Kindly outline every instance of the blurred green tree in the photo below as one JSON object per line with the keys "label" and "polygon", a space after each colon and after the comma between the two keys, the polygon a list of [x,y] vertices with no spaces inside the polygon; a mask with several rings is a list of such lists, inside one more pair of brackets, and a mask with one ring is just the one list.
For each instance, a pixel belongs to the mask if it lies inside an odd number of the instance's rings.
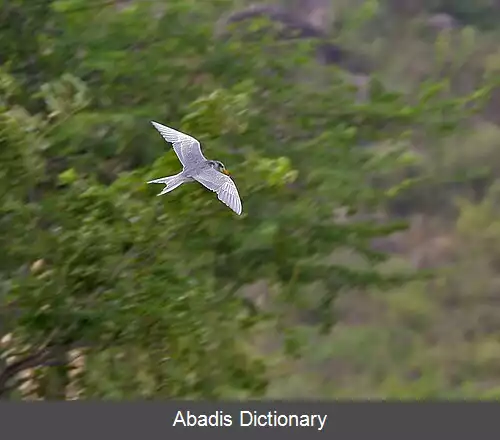
{"label": "blurred green tree", "polygon": [[[442,99],[438,83],[423,84],[419,102],[412,103],[373,80],[366,102],[357,102],[355,88],[347,84],[338,70],[315,66],[327,80],[320,86],[313,80],[297,81],[295,72],[308,67],[310,46],[293,42],[273,46],[271,42],[214,41],[211,27],[229,2],[220,0],[202,4],[186,1],[93,4],[79,0],[34,2],[19,0],[4,9],[23,23],[7,21],[0,31],[0,41],[13,40],[3,48],[6,62],[1,72],[0,155],[2,161],[0,235],[3,252],[0,261],[2,334],[13,333],[21,345],[30,344],[32,350],[0,375],[1,391],[6,393],[16,371],[35,366],[63,366],[56,373],[66,375],[67,360],[61,353],[84,348],[87,365],[79,380],[85,398],[210,398],[262,396],[267,386],[266,365],[250,342],[248,328],[267,317],[264,310],[246,307],[238,291],[252,282],[265,279],[288,305],[310,308],[325,327],[333,323],[333,302],[339,292],[352,287],[385,286],[405,277],[382,275],[374,265],[385,257],[369,248],[372,238],[398,230],[405,225],[335,221],[335,209],[344,208],[350,213],[371,209],[409,183],[404,181],[388,188],[372,184],[384,172],[408,165],[407,149],[415,130],[430,137],[446,135],[470,110],[470,98]],[[177,158],[149,124],[150,118],[192,134],[206,146],[207,155],[225,162],[233,173],[243,201],[244,215],[239,219],[199,185],[186,186],[161,199],[144,182],[179,170]],[[331,263],[327,256],[342,246],[354,249],[370,263],[367,270]],[[323,294],[304,306],[302,287],[320,283]],[[38,30],[36,42],[16,37],[29,24]],[[295,354],[297,344],[290,337],[286,346]],[[369,147],[375,143],[390,146],[382,150]],[[45,397],[61,396],[45,390]]]}

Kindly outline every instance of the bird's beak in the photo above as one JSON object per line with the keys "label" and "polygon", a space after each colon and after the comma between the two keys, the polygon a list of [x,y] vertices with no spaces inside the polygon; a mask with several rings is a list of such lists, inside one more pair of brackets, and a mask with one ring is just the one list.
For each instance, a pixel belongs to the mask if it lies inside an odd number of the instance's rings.
{"label": "bird's beak", "polygon": [[230,175],[231,175],[229,171],[225,169],[224,168],[223,173],[229,176]]}

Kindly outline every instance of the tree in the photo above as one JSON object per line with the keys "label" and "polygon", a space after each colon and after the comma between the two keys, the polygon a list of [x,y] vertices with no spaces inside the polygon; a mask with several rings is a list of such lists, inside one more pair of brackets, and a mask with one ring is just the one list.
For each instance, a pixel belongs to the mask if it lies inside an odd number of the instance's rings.
{"label": "tree", "polygon": [[[264,278],[288,305],[312,309],[325,326],[333,324],[333,303],[339,291],[400,282],[402,277],[381,275],[374,265],[385,257],[370,249],[371,238],[402,228],[402,224],[337,223],[333,215],[336,208],[369,209],[385,198],[387,189],[370,184],[383,171],[407,165],[404,148],[416,128],[438,136],[462,119],[468,99],[439,99],[440,84],[425,84],[419,102],[409,104],[403,95],[390,92],[374,79],[368,103],[356,103],[354,91],[337,70],[324,69],[328,87],[294,80],[293,71],[303,67],[309,48],[292,42],[270,57],[257,42],[242,47],[238,40],[219,42],[212,40],[212,25],[228,2],[211,2],[195,8],[187,1],[173,1],[160,5],[139,1],[117,12],[113,5],[90,6],[78,0],[51,1],[40,15],[30,2],[17,1],[16,7],[36,22],[39,29],[38,47],[31,47],[37,72],[13,68],[28,53],[22,44],[8,49],[9,61],[2,73],[1,152],[3,164],[0,233],[4,253],[1,259],[3,333],[13,333],[42,366],[63,365],[57,374],[68,375],[65,353],[74,348],[85,349],[86,367],[79,380],[85,397],[109,398],[232,397],[262,396],[267,386],[265,363],[250,343],[251,327],[266,318],[265,311],[246,305],[238,292],[245,285]],[[159,199],[145,181],[174,172],[180,167],[175,156],[148,123],[150,118],[195,135],[205,146],[208,155],[226,163],[234,175],[243,200],[244,215],[239,219],[200,186],[192,184]],[[332,264],[327,260],[334,248],[352,247],[371,263],[367,270]],[[390,152],[358,146],[376,141],[391,145]],[[303,296],[304,286],[321,285],[313,299]],[[0,385],[12,385],[12,369],[5,369]],[[286,333],[289,349],[296,346],[292,333]],[[45,397],[62,396],[46,390]],[[4,31],[16,34],[15,26]]]}

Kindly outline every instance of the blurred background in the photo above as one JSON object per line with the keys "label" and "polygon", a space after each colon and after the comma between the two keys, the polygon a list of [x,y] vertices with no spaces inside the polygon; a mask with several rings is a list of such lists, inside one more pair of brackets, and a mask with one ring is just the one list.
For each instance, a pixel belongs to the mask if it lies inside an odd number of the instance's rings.
{"label": "blurred background", "polygon": [[[4,399],[147,399],[348,398],[352,399],[499,398],[500,392],[500,81],[499,0],[291,0],[254,4],[241,0],[11,0],[0,3],[0,397]],[[155,197],[161,188],[144,182],[178,172],[181,166],[171,148],[151,125],[151,119],[199,138],[208,158],[221,160],[231,172],[243,201],[243,215],[239,218],[199,184],[186,185],[165,196]]]}

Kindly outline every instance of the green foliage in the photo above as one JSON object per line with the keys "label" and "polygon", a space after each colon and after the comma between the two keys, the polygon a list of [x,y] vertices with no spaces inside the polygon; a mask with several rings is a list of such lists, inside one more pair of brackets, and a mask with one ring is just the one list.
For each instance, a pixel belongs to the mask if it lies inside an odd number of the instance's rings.
{"label": "green foliage", "polygon": [[[266,364],[250,341],[252,325],[265,319],[260,309],[255,316],[238,294],[240,288],[263,279],[273,286],[288,306],[313,284],[322,292],[313,308],[325,333],[334,325],[334,302],[340,292],[352,289],[388,288],[405,278],[381,273],[374,265],[385,257],[369,248],[372,238],[402,229],[400,224],[334,222],[336,208],[368,211],[413,182],[372,185],[377,178],[407,165],[410,159],[404,147],[422,131],[430,141],[446,135],[469,114],[468,105],[480,97],[442,98],[435,83],[424,84],[416,103],[372,80],[368,102],[356,103],[356,93],[336,70],[325,70],[329,85],[323,88],[294,80],[307,55],[295,46],[266,48],[258,43],[217,42],[212,39],[212,25],[229,2],[217,1],[195,7],[187,1],[140,2],[117,11],[113,5],[92,6],[77,0],[45,2],[40,11],[27,1],[14,2],[24,16],[0,31],[0,40],[13,39],[31,22],[39,32],[35,42],[21,38],[4,49],[10,57],[1,73],[0,156],[2,161],[0,237],[3,253],[0,259],[1,304],[7,327],[25,342],[52,337],[56,347],[86,347],[87,367],[81,380],[85,398],[211,398],[263,396],[268,382]],[[150,118],[191,133],[205,145],[206,156],[224,161],[232,171],[243,200],[244,214],[239,219],[200,185],[187,185],[160,199],[145,181],[179,171],[179,162],[148,122]],[[370,263],[366,270],[328,262],[331,252],[344,246],[353,249]],[[300,355],[306,338],[285,326],[286,349],[293,355]],[[375,348],[390,340],[387,333],[367,332],[347,335],[346,346],[369,335]],[[423,306],[417,302],[404,313],[422,314]],[[391,395],[401,395],[397,381],[390,384]],[[432,377],[423,395],[431,396],[434,391]],[[390,153],[366,145],[388,144]],[[42,270],[29,269],[37,259],[44,262]]]}
{"label": "green foliage", "polygon": [[499,14],[498,6],[489,0],[481,0],[473,2],[469,2],[465,0],[433,0],[433,9],[451,14],[459,20],[467,24],[469,24],[479,27],[477,28],[490,29],[495,28]]}

